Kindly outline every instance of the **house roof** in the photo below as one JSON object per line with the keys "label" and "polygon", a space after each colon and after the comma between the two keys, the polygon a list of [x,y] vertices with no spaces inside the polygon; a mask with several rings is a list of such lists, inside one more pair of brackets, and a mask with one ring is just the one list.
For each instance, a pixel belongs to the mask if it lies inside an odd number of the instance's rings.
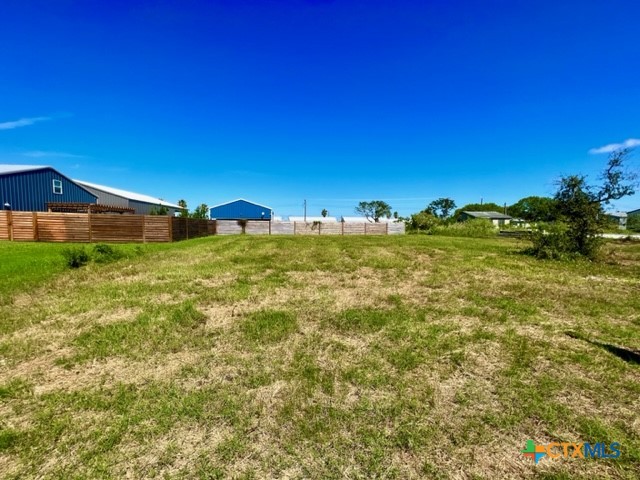
{"label": "house roof", "polygon": [[24,165],[4,164],[0,164],[0,175],[7,174],[19,173],[24,172],[33,171],[51,168],[53,168],[49,166],[37,165]]}
{"label": "house roof", "polygon": [[475,218],[492,219],[510,219],[513,217],[498,212],[492,211],[465,211],[461,212]]}
{"label": "house roof", "polygon": [[156,205],[180,209],[181,207],[178,205],[170,203],[155,197],[119,189],[101,185],[78,180],[74,180],[77,184],[107,193],[129,199],[130,200]]}
{"label": "house roof", "polygon": [[211,209],[231,204],[236,202],[241,201],[264,208],[265,209],[272,210],[272,208],[268,206],[261,204],[242,198],[237,198],[237,199],[208,207]]}
{"label": "house roof", "polygon": [[627,218],[628,214],[625,212],[615,211],[617,212],[606,212],[606,215],[611,217],[620,218]]}
{"label": "house roof", "polygon": [[4,175],[37,171],[42,170],[51,170],[62,177],[69,181],[69,182],[74,183],[81,189],[85,191],[95,198],[97,198],[94,194],[78,182],[71,179],[54,168],[50,166],[44,165],[30,165],[8,164],[0,164],[0,175]]}
{"label": "house roof", "polygon": [[[330,223],[337,223],[337,219],[334,217],[310,216],[306,216],[306,222],[309,223],[313,222]],[[305,222],[305,217],[303,216],[289,216],[289,222]]]}
{"label": "house roof", "polygon": [[640,214],[640,209],[634,209],[636,210],[629,211],[628,210],[627,215],[633,215]]}

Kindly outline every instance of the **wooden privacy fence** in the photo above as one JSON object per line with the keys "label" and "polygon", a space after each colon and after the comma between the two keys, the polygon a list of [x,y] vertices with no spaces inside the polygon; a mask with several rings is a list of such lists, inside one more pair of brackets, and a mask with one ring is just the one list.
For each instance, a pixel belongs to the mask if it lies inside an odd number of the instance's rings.
{"label": "wooden privacy fence", "polygon": [[364,223],[340,222],[332,223],[263,221],[259,220],[253,221],[218,220],[216,233],[221,235],[230,234],[239,234],[243,233],[250,234],[285,235],[374,235],[405,234],[405,226],[403,222],[391,223]]}
{"label": "wooden privacy fence", "polygon": [[167,242],[199,237],[215,234],[215,221],[164,216],[143,215],[99,214],[0,211],[0,240],[63,242]]}
{"label": "wooden privacy fence", "polygon": [[165,216],[141,215],[35,212],[0,211],[0,240],[64,242],[169,242],[219,234],[280,235],[384,235],[405,233],[404,223],[316,223],[294,222],[219,220],[196,219]]}

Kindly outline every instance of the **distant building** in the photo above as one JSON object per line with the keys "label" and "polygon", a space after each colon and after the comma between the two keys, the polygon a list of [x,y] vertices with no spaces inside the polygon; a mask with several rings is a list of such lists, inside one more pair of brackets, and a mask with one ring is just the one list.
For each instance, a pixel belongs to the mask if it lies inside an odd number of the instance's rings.
{"label": "distant building", "polygon": [[498,212],[492,211],[463,211],[460,215],[460,220],[464,221],[470,219],[485,219],[491,221],[494,225],[499,226],[508,225],[511,221],[513,217]]}
{"label": "distant building", "polygon": [[97,196],[83,186],[76,183],[50,166],[22,165],[11,165],[1,164],[0,169],[0,209],[8,209],[16,211],[48,211],[47,204],[52,202],[63,203],[72,203],[93,204],[97,203]]}
{"label": "distant building", "polygon": [[210,207],[209,215],[211,219],[222,220],[271,220],[273,212],[270,207],[252,202],[248,200],[240,198],[232,201]]}
{"label": "distant building", "polygon": [[627,219],[629,214],[633,214],[633,211],[628,214],[624,212],[607,212],[605,214],[608,220],[613,224],[622,230],[626,229],[627,223]]}
{"label": "distant building", "polygon": [[627,217],[638,215],[640,215],[640,209],[635,209],[637,210],[634,210],[627,212]]}
{"label": "distant building", "polygon": [[129,208],[133,209],[135,214],[150,214],[154,211],[157,211],[163,207],[167,209],[167,214],[173,216],[177,212],[181,211],[181,206],[170,203],[158,198],[142,194],[78,180],[73,180],[78,184],[86,189],[97,197],[98,204]]}
{"label": "distant building", "polygon": [[337,223],[337,219],[334,217],[310,216],[306,216],[306,218],[303,216],[289,216],[289,222],[304,222],[311,223],[315,222],[326,223]]}

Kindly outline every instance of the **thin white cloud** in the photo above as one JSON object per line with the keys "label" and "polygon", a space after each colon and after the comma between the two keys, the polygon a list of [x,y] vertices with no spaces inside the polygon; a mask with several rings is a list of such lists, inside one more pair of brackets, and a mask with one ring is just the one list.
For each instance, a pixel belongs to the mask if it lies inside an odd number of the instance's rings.
{"label": "thin white cloud", "polygon": [[56,157],[57,158],[86,158],[86,156],[64,152],[48,151],[42,151],[39,150],[35,151],[24,152],[22,155],[27,157],[36,158]]}
{"label": "thin white cloud", "polygon": [[38,122],[44,121],[51,120],[51,117],[43,116],[41,117],[37,117],[23,118],[18,120],[5,122],[0,123],[0,130],[7,130],[32,125]]}
{"label": "thin white cloud", "polygon": [[624,148],[632,148],[640,146],[640,139],[630,138],[621,143],[614,143],[595,148],[590,149],[588,153],[593,154],[611,153]]}

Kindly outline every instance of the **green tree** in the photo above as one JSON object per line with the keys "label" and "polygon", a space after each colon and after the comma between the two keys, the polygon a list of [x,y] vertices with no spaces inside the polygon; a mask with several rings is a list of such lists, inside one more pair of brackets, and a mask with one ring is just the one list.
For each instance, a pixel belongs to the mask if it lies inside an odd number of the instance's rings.
{"label": "green tree", "polygon": [[588,185],[584,175],[572,175],[560,178],[555,198],[560,225],[564,224],[566,228],[559,227],[549,232],[534,236],[532,252],[539,256],[579,255],[592,259],[596,259],[601,243],[601,234],[607,223],[607,218],[602,207],[610,202],[635,193],[637,174],[624,170],[624,163],[630,153],[629,149],[622,149],[611,154],[602,176],[600,185]]}
{"label": "green tree", "polygon": [[189,213],[187,203],[184,199],[180,199],[177,204],[181,207],[180,213],[180,217],[184,218],[189,216]]}
{"label": "green tree", "polygon": [[205,203],[201,204],[197,207],[195,209],[191,214],[191,218],[200,219],[207,219],[208,217],[208,207]]}
{"label": "green tree", "polygon": [[321,216],[323,217],[327,217],[329,212],[328,211],[327,209],[323,209],[321,212]]}
{"label": "green tree", "polygon": [[149,213],[151,215],[168,215],[169,211],[167,207],[165,206],[160,205],[152,207]]}
{"label": "green tree", "polygon": [[367,202],[363,201],[358,204],[354,211],[359,214],[364,216],[371,221],[372,220],[377,223],[379,219],[384,217],[389,218],[391,217],[391,206],[385,202],[378,200]]}
{"label": "green tree", "polygon": [[449,217],[456,207],[455,201],[449,198],[440,198],[433,201],[427,206],[426,211],[431,212],[435,216],[441,219],[445,219]]}
{"label": "green tree", "polygon": [[627,219],[627,229],[634,232],[640,232],[640,214],[633,214],[635,215],[630,215]]}
{"label": "green tree", "polygon": [[557,215],[557,206],[556,202],[553,198],[536,196],[531,196],[520,199],[518,202],[508,207],[508,214],[514,217],[521,218],[528,221],[536,221],[549,222],[555,220]]}
{"label": "green tree", "polygon": [[414,214],[412,214],[406,223],[408,230],[413,231],[419,231],[427,233],[432,233],[434,228],[442,223],[442,221],[430,212],[426,210],[422,211]]}

